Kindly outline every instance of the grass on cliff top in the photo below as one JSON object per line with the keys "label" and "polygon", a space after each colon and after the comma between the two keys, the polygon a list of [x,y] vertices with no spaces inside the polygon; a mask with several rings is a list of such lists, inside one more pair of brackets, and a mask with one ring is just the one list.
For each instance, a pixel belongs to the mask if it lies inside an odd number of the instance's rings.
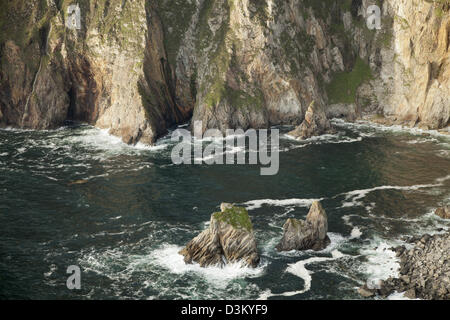
{"label": "grass on cliff top", "polygon": [[244,229],[250,233],[253,229],[253,228],[248,212],[245,208],[232,206],[232,207],[227,209],[223,212],[217,212],[212,215],[216,220],[230,224],[233,228],[240,229]]}
{"label": "grass on cliff top", "polygon": [[372,78],[370,66],[358,57],[352,71],[348,72],[343,72],[337,73],[331,83],[326,85],[326,89],[330,104],[343,103],[355,103],[356,99],[356,93],[358,88],[363,82]]}

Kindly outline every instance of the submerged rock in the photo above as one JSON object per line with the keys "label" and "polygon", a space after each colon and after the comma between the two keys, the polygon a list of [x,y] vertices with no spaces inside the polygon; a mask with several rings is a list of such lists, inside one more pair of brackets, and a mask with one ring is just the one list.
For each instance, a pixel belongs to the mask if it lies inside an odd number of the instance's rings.
{"label": "submerged rock", "polygon": [[315,201],[312,205],[305,221],[292,218],[287,220],[283,227],[284,231],[283,237],[277,247],[277,251],[306,250],[311,249],[317,251],[324,249],[330,244],[330,240],[327,234],[328,225],[326,212],[318,201]]}
{"label": "submerged rock", "polygon": [[435,214],[444,219],[450,219],[450,206],[443,206],[445,207],[441,207],[437,209],[436,208]]}
{"label": "submerged rock", "polygon": [[257,250],[256,241],[254,237],[252,224],[246,209],[228,204],[224,202],[221,206],[221,212],[217,212],[212,214],[209,228],[205,230],[189,242],[185,248],[178,253],[184,256],[185,263],[191,263],[196,262],[202,267],[212,266],[217,265],[222,266],[228,263],[240,262],[246,266],[255,267],[258,265],[260,259]]}
{"label": "submerged rock", "polygon": [[330,133],[334,132],[328,119],[324,111],[320,107],[316,107],[314,101],[310,105],[305,115],[305,120],[295,129],[288,134],[292,136],[299,140],[302,140],[310,138],[314,136],[318,136],[326,133]]}

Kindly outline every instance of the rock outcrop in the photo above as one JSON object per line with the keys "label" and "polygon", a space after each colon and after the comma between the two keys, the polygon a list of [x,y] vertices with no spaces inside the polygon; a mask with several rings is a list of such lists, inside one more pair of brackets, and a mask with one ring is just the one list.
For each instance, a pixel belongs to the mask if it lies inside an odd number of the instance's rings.
{"label": "rock outcrop", "polygon": [[446,205],[448,206],[441,207],[437,209],[436,208],[435,214],[440,217],[444,219],[450,219],[450,206]]}
{"label": "rock outcrop", "polygon": [[[363,112],[383,114],[389,123],[399,124],[426,129],[439,129],[449,125],[450,115],[450,98],[447,93],[450,89],[450,57],[449,44],[450,22],[450,1],[428,1],[388,0],[383,2],[382,9],[382,29],[376,32],[369,49],[368,54],[373,75],[371,80],[358,93],[358,99]],[[367,38],[359,40],[361,44],[367,42]],[[368,5],[371,1],[362,1]]]}
{"label": "rock outcrop", "polygon": [[327,235],[328,225],[326,213],[319,201],[315,201],[312,205],[305,221],[292,218],[287,220],[283,227],[284,231],[283,237],[277,247],[277,251],[306,250],[311,249],[317,251],[322,250],[330,244],[330,240]]}
{"label": "rock outcrop", "polygon": [[[172,126],[190,120],[202,120],[203,129],[267,128],[273,125],[285,124],[299,126],[295,134],[306,137],[325,132],[328,125],[322,115],[352,119],[360,115],[379,114],[395,123],[434,129],[448,127],[450,116],[450,85],[449,49],[450,19],[448,0],[434,1],[386,0],[381,2],[382,25],[380,30],[369,30],[366,25],[367,9],[374,2],[367,0],[323,1],[301,0],[274,1],[270,0],[239,0],[148,1],[142,0],[78,1],[81,12],[81,29],[66,28],[68,1],[31,1],[3,1],[0,5],[0,22],[3,27],[0,42],[0,125],[38,129],[56,128],[68,120],[80,121],[108,129],[128,143],[152,143]],[[317,118],[312,123],[306,119],[313,101]]]}
{"label": "rock outcrop", "polygon": [[233,206],[230,204],[221,204],[221,212],[212,213],[209,227],[188,243],[184,249],[179,252],[184,256],[185,263],[198,263],[201,267],[216,266],[222,266],[228,263],[241,263],[246,266],[257,267],[260,259],[257,250],[256,241],[254,237],[252,224],[246,209]]}
{"label": "rock outcrop", "polygon": [[18,1],[10,2],[5,1],[0,4],[2,32],[0,39],[0,126],[10,126],[37,129],[52,129],[63,125],[66,120],[83,122],[109,129],[111,134],[122,137],[124,142],[134,144],[140,141],[151,144],[171,126],[188,120],[192,116],[193,100],[175,98],[176,85],[165,49],[162,23],[156,12],[156,4],[152,1],[139,0],[133,1],[112,0],[108,1],[77,1],[81,24],[75,28],[67,28],[69,2],[65,1]]}
{"label": "rock outcrop", "polygon": [[408,251],[404,246],[396,248],[397,255],[400,259],[399,278],[390,278],[382,282],[379,289],[375,291],[380,295],[385,296],[391,295],[394,291],[401,292],[405,292],[405,296],[412,299],[416,298],[425,299],[450,299],[450,233],[432,236],[426,235],[415,242],[415,246]]}
{"label": "rock outcrop", "polygon": [[307,111],[305,115],[305,118],[301,125],[294,130],[288,133],[289,135],[299,140],[302,140],[310,138],[314,136],[318,136],[327,133],[332,133],[333,131],[330,122],[327,117],[324,111],[320,108],[314,106],[314,102],[312,102]]}

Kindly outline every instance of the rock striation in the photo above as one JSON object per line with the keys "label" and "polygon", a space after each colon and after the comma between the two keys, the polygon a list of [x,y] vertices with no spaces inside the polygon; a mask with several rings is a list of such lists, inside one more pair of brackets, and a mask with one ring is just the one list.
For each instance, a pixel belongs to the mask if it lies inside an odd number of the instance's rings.
{"label": "rock striation", "polygon": [[301,125],[294,130],[288,133],[289,135],[299,140],[302,140],[310,138],[314,136],[318,136],[326,133],[330,133],[334,132],[328,119],[325,113],[322,108],[315,107],[313,101],[305,114],[305,118]]}
{"label": "rock striation", "polygon": [[[172,126],[193,119],[203,121],[202,131],[209,129],[265,128],[280,124],[300,126],[294,132],[299,137],[308,137],[328,130],[321,110],[329,117],[344,117],[348,119],[376,114],[382,115],[391,122],[429,129],[448,128],[450,117],[450,57],[449,44],[450,16],[448,0],[433,1],[387,0],[380,2],[383,28],[369,31],[366,24],[367,8],[374,3],[368,0],[324,1],[300,0],[275,1],[271,0],[198,0],[194,1],[96,0],[78,0],[82,19],[80,29],[70,29],[66,25],[69,1],[15,0],[0,3],[0,23],[3,27],[0,43],[0,125],[36,129],[51,129],[62,125],[67,120],[79,121],[104,128],[131,144],[142,142],[151,144]],[[313,121],[306,119],[314,100]]]}
{"label": "rock striation", "polygon": [[326,213],[319,201],[315,201],[312,205],[305,221],[292,218],[287,220],[283,227],[284,233],[280,242],[276,247],[278,251],[305,250],[311,249],[317,251],[322,250],[330,244],[330,240],[327,235],[328,225]]}
{"label": "rock striation", "polygon": [[230,204],[221,204],[221,212],[212,213],[209,227],[189,242],[185,248],[180,251],[180,254],[184,256],[185,263],[198,263],[201,267],[216,266],[222,266],[228,263],[241,263],[246,266],[257,267],[260,260],[254,235],[252,224],[247,211],[245,208],[236,207]]}
{"label": "rock striation", "polygon": [[444,219],[450,219],[450,206],[446,205],[448,206],[441,207],[437,209],[436,208],[435,214],[440,217]]}
{"label": "rock striation", "polygon": [[425,235],[415,241],[415,246],[409,250],[402,246],[395,249],[397,256],[400,260],[399,278],[390,278],[380,283],[380,289],[372,290],[365,288],[360,288],[360,293],[369,296],[376,293],[384,297],[388,296],[395,291],[400,292],[405,292],[405,296],[412,299],[419,298],[421,299],[446,300],[450,299],[450,233],[432,236]]}
{"label": "rock striation", "polygon": [[36,129],[53,129],[63,125],[66,120],[86,123],[107,129],[111,134],[121,137],[125,143],[134,144],[140,141],[150,145],[166,132],[167,128],[190,119],[193,107],[192,99],[175,98],[176,85],[164,45],[164,32],[161,20],[157,14],[155,2],[142,0],[130,1],[115,0],[107,1],[77,1],[81,23],[77,28],[66,27],[70,1],[20,1],[0,3],[0,23],[4,28],[0,40],[0,127],[9,126]]}

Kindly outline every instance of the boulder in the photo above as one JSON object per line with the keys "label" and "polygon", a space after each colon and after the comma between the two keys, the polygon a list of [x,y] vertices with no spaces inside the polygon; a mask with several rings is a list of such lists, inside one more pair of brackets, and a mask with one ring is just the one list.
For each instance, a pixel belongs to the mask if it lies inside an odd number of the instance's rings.
{"label": "boulder", "polygon": [[375,296],[376,292],[376,290],[372,289],[370,289],[366,284],[364,285],[358,289],[358,293],[362,296],[367,298]]}
{"label": "boulder", "polygon": [[246,209],[223,203],[221,206],[221,211],[212,214],[209,228],[205,230],[189,242],[186,247],[178,253],[184,256],[184,261],[189,264],[194,262],[198,263],[201,267],[216,266],[223,266],[228,263],[232,263],[241,262],[244,266],[257,267],[260,259],[257,250],[256,241],[253,232],[252,224]]}
{"label": "boulder", "polygon": [[306,112],[304,121],[297,128],[287,134],[299,140],[302,140],[310,138],[314,136],[318,136],[326,133],[330,133],[334,132],[328,119],[325,113],[321,107],[317,107],[313,101],[308,108],[307,112]]}
{"label": "boulder", "polygon": [[312,205],[305,221],[292,218],[287,220],[283,227],[284,233],[280,242],[276,247],[278,251],[305,250],[311,249],[317,251],[322,250],[330,244],[330,240],[327,234],[328,226],[326,213],[319,201],[315,201]]}
{"label": "boulder", "polygon": [[444,219],[450,219],[450,206],[446,205],[448,206],[441,207],[437,209],[436,208],[435,214]]}
{"label": "boulder", "polygon": [[450,232],[445,234],[425,235],[416,239],[414,247],[402,251],[399,256],[399,274],[397,278],[391,277],[381,283],[378,294],[385,297],[396,291],[403,292],[405,297],[412,299],[450,300],[450,271],[448,261],[448,252],[450,252]]}

